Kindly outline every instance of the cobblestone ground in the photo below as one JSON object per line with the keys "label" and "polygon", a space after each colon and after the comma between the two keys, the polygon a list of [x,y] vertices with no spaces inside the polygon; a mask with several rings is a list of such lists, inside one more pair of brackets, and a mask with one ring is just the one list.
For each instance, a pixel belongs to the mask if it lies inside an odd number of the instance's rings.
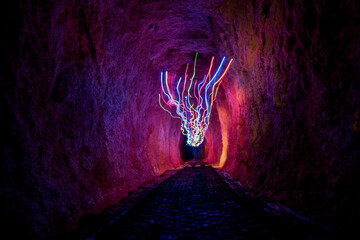
{"label": "cobblestone ground", "polygon": [[163,182],[139,203],[110,224],[87,239],[333,239],[333,235],[317,225],[309,222],[283,216],[266,211],[263,205],[242,197],[234,191],[212,167],[203,165],[196,167],[185,167]]}

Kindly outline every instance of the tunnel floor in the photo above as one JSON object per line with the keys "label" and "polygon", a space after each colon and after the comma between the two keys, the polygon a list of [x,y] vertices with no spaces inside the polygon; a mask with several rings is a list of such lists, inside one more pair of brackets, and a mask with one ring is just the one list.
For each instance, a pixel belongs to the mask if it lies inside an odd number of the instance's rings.
{"label": "tunnel floor", "polygon": [[327,230],[312,222],[294,218],[270,211],[261,200],[254,200],[232,189],[224,180],[223,176],[219,175],[213,167],[202,164],[197,164],[189,167],[185,167],[161,183],[136,205],[118,217],[110,224],[97,231],[86,239],[333,239],[334,235]]}

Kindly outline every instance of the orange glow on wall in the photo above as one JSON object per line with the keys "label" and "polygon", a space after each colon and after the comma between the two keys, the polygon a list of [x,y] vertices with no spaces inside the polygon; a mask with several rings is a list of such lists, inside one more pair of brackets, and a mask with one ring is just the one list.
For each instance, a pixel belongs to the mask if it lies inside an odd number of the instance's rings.
{"label": "orange glow on wall", "polygon": [[219,117],[221,129],[222,143],[222,151],[220,159],[218,165],[214,166],[215,167],[219,167],[219,168],[223,167],[227,159],[228,151],[228,129],[230,125],[231,127],[231,114],[229,114],[226,110],[226,108],[222,106],[219,104],[218,106],[217,104],[217,109]]}

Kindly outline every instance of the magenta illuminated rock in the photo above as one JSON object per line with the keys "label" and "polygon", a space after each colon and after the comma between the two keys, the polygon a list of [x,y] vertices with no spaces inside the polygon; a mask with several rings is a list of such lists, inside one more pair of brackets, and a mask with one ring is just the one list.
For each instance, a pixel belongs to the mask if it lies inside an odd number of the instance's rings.
{"label": "magenta illuminated rock", "polygon": [[195,52],[199,52],[198,65],[199,76],[206,72],[212,56],[218,61],[224,56],[235,59],[220,88],[214,106],[204,146],[204,160],[227,171],[241,180],[242,184],[257,194],[281,203],[332,227],[351,229],[359,216],[360,102],[360,55],[359,4],[354,1],[341,1],[337,4],[302,1],[205,1],[195,4],[191,1],[130,1],[55,1],[43,3],[10,3],[2,8],[1,73],[1,108],[4,122],[1,126],[1,214],[8,222],[5,228],[30,236],[50,236],[73,229],[83,214],[100,212],[104,207],[116,202],[143,182],[183,164],[182,140],[179,121],[170,117],[158,104],[160,89],[159,73],[166,68],[174,72],[183,73],[187,63],[192,63]]}

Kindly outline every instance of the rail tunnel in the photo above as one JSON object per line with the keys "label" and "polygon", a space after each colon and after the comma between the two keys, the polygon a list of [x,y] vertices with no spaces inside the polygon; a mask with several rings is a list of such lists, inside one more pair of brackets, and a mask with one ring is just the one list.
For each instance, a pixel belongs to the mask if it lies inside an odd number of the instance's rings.
{"label": "rail tunnel", "polygon": [[[125,202],[134,202],[134,207],[106,231],[99,234],[99,240],[116,234],[116,225],[123,230],[123,237],[134,237],[129,229],[136,229],[136,220],[145,215],[154,235],[167,225],[156,225],[156,208],[164,219],[179,217],[184,225],[174,225],[177,230],[153,236],[177,238],[197,237],[225,239],[260,237],[271,239],[285,237],[281,232],[284,227],[302,232],[285,220],[276,220],[256,208],[267,209],[273,206],[310,223],[316,222],[346,239],[358,235],[360,191],[360,5],[358,1],[243,0],[183,1],[148,0],[66,1],[9,1],[1,5],[0,70],[2,124],[0,130],[1,147],[0,188],[2,232],[14,237],[33,239],[66,239],[80,228],[95,230],[93,223],[121,216],[114,208],[124,209]],[[213,55],[215,65],[219,65],[222,57],[234,60],[218,89],[204,143],[196,148],[189,147],[181,130],[181,120],[173,118],[159,106],[160,72],[166,69],[182,75],[188,64],[192,65],[198,52],[196,71],[200,76],[206,73]],[[243,221],[248,228],[236,227]],[[134,224],[126,228],[119,223]],[[138,238],[151,238],[147,234]],[[214,219],[214,225],[206,219]]]}

